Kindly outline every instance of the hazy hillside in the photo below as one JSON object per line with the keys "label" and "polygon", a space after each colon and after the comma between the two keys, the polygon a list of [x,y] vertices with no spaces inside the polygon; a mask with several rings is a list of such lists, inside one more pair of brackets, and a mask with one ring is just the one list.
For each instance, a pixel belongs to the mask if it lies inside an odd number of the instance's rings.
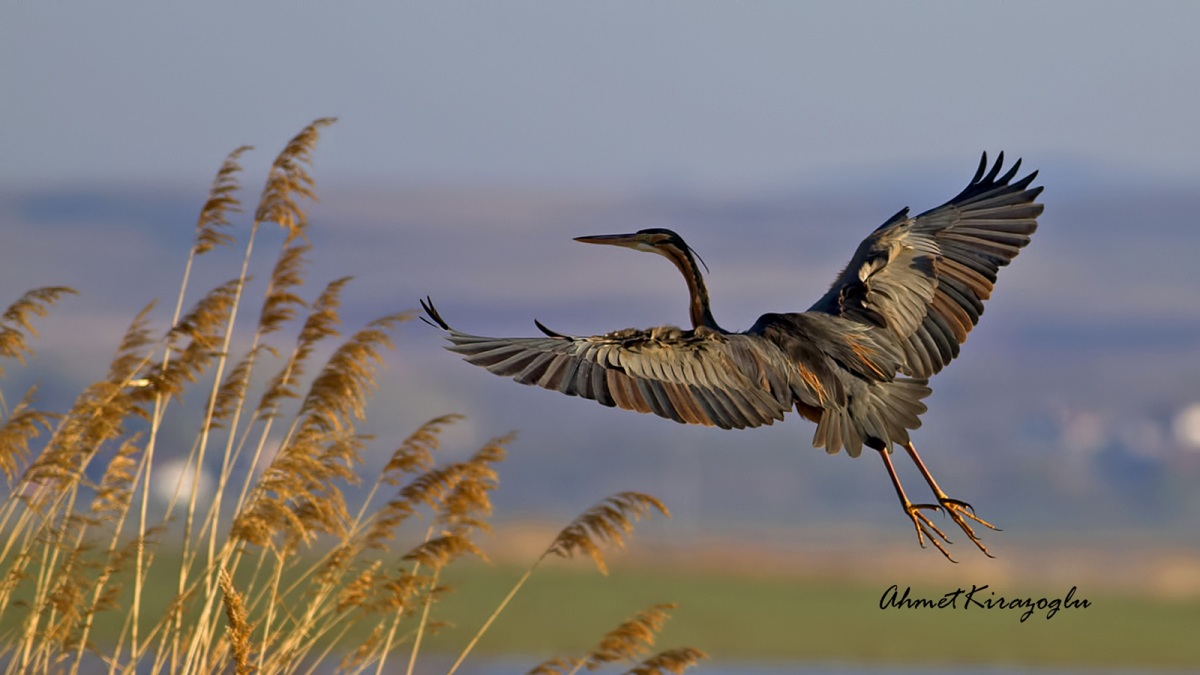
{"label": "hazy hillside", "polygon": [[[982,514],[1009,528],[1093,531],[1138,525],[1165,533],[1200,533],[1200,438],[1186,427],[1186,410],[1200,401],[1200,277],[1194,269],[1200,192],[1082,188],[1080,180],[1064,190],[1048,185],[1045,217],[1032,246],[1003,273],[987,312],[959,360],[933,381],[935,392],[916,443],[947,490],[974,503]],[[958,182],[907,176],[901,197],[888,175],[835,183],[813,193],[721,194],[407,186],[381,188],[321,186],[322,201],[313,210],[313,280],[319,283],[350,273],[357,278],[345,295],[351,321],[417,306],[417,299],[430,293],[449,322],[468,331],[500,335],[527,334],[534,318],[561,332],[586,333],[686,321],[686,291],[675,270],[656,257],[576,245],[571,237],[660,226],[679,230],[707,262],[715,314],[729,328],[744,328],[765,311],[802,310],[818,297],[864,235],[903,205],[927,209],[957,191]],[[563,517],[614,489],[641,489],[662,497],[676,511],[676,532],[693,533],[747,523],[903,525],[879,460],[827,456],[810,448],[811,425],[797,417],[771,428],[740,432],[692,428],[515,385],[458,362],[431,328],[415,321],[402,329],[370,425],[384,447],[435,413],[461,411],[471,420],[453,435],[464,451],[488,436],[519,430],[497,499],[501,517]],[[28,369],[13,369],[4,383],[6,396],[38,382],[42,406],[60,410],[80,384],[97,376],[132,315],[150,300],[172,294],[205,188],[61,185],[26,191],[0,191],[0,301],[10,301],[35,285],[68,284],[82,291],[41,322],[37,358]],[[202,288],[225,280],[201,268]]]}

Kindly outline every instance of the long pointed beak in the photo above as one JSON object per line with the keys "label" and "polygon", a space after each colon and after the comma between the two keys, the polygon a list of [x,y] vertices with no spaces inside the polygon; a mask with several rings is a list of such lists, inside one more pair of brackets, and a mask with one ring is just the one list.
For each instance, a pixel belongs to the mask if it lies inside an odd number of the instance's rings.
{"label": "long pointed beak", "polygon": [[575,241],[592,244],[599,244],[629,247],[633,247],[637,245],[636,234],[616,234],[614,235],[600,235],[576,237]]}

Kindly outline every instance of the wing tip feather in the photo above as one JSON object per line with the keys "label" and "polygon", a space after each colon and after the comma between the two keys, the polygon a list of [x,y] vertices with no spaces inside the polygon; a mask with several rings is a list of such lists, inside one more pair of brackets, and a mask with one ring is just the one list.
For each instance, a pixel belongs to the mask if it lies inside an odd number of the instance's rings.
{"label": "wing tip feather", "polygon": [[449,325],[440,315],[433,303],[431,297],[427,296],[419,301],[428,318],[425,315],[420,317],[422,321],[431,326],[447,331],[451,330]]}

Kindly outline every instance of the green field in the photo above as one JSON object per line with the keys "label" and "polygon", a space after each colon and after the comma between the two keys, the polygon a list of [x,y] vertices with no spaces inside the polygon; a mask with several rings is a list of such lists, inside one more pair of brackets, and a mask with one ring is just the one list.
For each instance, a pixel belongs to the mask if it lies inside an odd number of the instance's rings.
{"label": "green field", "polygon": [[[627,617],[652,603],[675,602],[679,604],[657,643],[658,649],[693,645],[721,661],[846,662],[922,664],[988,664],[1048,666],[1200,668],[1200,600],[1172,601],[1080,592],[1092,605],[1085,609],[1061,610],[1050,620],[1040,610],[1021,623],[1022,609],[879,609],[880,598],[886,587],[771,578],[750,579],[736,576],[661,569],[615,569],[605,578],[583,564],[540,569],[481,641],[478,651],[547,657],[583,653],[605,632]],[[457,589],[437,605],[438,617],[454,623],[429,645],[437,651],[457,652],[521,573],[519,568],[469,565],[449,573],[447,581]],[[1067,589],[1003,589],[1004,593],[1026,597],[1061,596]],[[917,586],[912,594],[935,598],[955,588]]]}
{"label": "green field", "polygon": [[[727,662],[805,663],[820,662],[954,666],[961,665],[1200,669],[1200,599],[1168,600],[1080,590],[1075,598],[1086,598],[1092,605],[1084,609],[1063,609],[1047,620],[1045,610],[1035,610],[1025,622],[1019,621],[1024,609],[950,609],[879,609],[885,586],[844,581],[832,582],[775,576],[758,577],[641,565],[615,565],[605,577],[582,561],[540,567],[480,642],[468,663],[499,655],[531,659],[529,665],[556,656],[580,656],[593,647],[602,635],[640,610],[657,603],[678,603],[655,645],[655,650],[686,646],[702,649],[716,660]],[[431,638],[422,652],[456,656],[525,570],[521,567],[467,562],[447,569],[443,581],[453,589],[435,605],[433,618],[450,624]],[[1067,589],[1033,588],[995,589],[1015,597],[1060,597]],[[958,585],[913,584],[912,597],[938,598]],[[118,624],[100,622],[95,637],[100,644],[113,638]],[[174,582],[167,575],[151,579],[151,585],[171,589]],[[164,607],[153,599],[146,608],[151,619]],[[151,597],[167,598],[167,590]]]}

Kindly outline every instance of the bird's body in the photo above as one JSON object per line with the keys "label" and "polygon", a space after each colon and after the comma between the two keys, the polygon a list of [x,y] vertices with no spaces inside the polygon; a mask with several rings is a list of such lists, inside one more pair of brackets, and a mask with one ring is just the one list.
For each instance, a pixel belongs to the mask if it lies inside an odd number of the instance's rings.
{"label": "bird's body", "polygon": [[[599,336],[573,337],[551,331],[538,323],[544,338],[492,338],[469,335],[450,328],[429,302],[425,307],[432,322],[447,331],[452,350],[496,374],[629,410],[653,413],[678,422],[739,429],[774,423],[792,409],[818,425],[812,443],[832,454],[843,448],[856,457],[864,445],[880,451],[898,494],[923,543],[925,534],[946,555],[933,533],[947,539],[920,510],[943,508],[986,554],[964,517],[987,526],[963,503],[945,496],[922,464],[908,435],[920,425],[929,379],[959,354],[959,347],[978,320],[1001,267],[1009,263],[1028,242],[1043,207],[1035,201],[1042,188],[1029,188],[1037,172],[1012,183],[1021,162],[1000,177],[1003,154],[987,174],[986,154],[970,184],[950,202],[913,218],[903,209],[867,237],[827,293],[805,312],[763,314],[746,332],[726,332],[713,318],[704,281],[691,250],[678,234],[659,228],[631,234],[582,237],[578,241],[622,246],[657,253],[671,260],[683,275],[689,288],[691,328],[627,329]],[[904,446],[938,497],[938,505],[913,505],[905,496],[888,457],[892,445]]]}

